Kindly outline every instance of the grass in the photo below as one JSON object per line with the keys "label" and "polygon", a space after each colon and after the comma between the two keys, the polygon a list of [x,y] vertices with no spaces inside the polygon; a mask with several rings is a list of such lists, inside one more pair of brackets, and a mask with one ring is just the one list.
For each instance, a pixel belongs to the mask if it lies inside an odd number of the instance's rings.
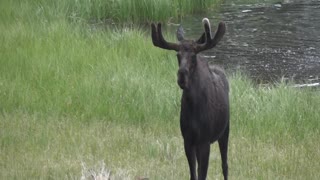
{"label": "grass", "polygon": [[175,18],[182,17],[188,14],[196,12],[204,12],[209,9],[211,9],[223,1],[221,0],[179,0],[175,1],[167,0],[130,0],[106,1],[98,0],[92,1],[80,0],[76,0],[75,4],[73,0],[69,0],[67,5],[71,9],[70,13],[79,17],[89,18],[104,19],[111,19],[117,22],[148,22],[156,20],[163,21],[167,20],[172,17]]}
{"label": "grass", "polygon": [[[101,164],[105,163],[106,170],[111,171],[113,176],[130,179],[137,177],[148,177],[152,179],[188,179],[187,164],[183,149],[181,136],[179,130],[178,113],[172,115],[166,119],[165,115],[156,118],[167,123],[148,122],[136,124],[129,122],[121,122],[111,121],[102,116],[98,118],[91,118],[84,122],[78,117],[69,117],[48,115],[37,113],[16,112],[14,113],[2,113],[1,118],[1,173],[0,179],[78,179],[83,176],[84,166],[95,172],[100,172]],[[316,179],[320,176],[318,170],[319,154],[319,128],[317,108],[319,104],[320,97],[318,92],[307,91],[301,91],[283,86],[272,89],[257,89],[240,77],[231,77],[232,87],[231,101],[232,109],[232,121],[229,153],[230,179]],[[220,160],[217,145],[213,145],[210,160],[209,179],[221,178]],[[157,106],[154,102],[148,107]]]}
{"label": "grass", "polygon": [[[46,29],[42,31],[30,29],[16,25],[8,27],[2,31],[5,43],[2,48],[1,66],[2,102],[1,110],[11,112],[18,109],[31,113],[40,111],[44,113],[64,115],[76,115],[90,117],[112,116],[112,119],[126,121],[131,118],[145,120],[147,116],[145,109],[149,109],[151,114],[157,113],[159,115],[164,111],[172,110],[176,112],[176,105],[170,103],[175,101],[179,99],[172,99],[179,93],[170,80],[174,80],[174,71],[168,74],[167,69],[174,69],[174,62],[168,63],[161,60],[166,58],[166,54],[154,48],[150,50],[151,42],[138,31],[126,30],[119,32],[88,32],[81,33],[82,29],[72,29],[66,24],[52,24]],[[151,109],[147,108],[152,101],[168,102],[164,106],[160,105]],[[162,97],[168,93],[169,97]],[[123,113],[119,114],[120,108]],[[159,81],[159,77],[164,78]],[[141,84],[142,80],[146,84]]]}
{"label": "grass", "polygon": [[[59,6],[53,2],[41,8],[36,0],[31,3],[23,1],[3,1],[0,7],[0,165],[0,179],[84,179],[101,174],[107,176],[110,171],[112,179],[134,179],[138,177],[147,177],[151,179],[188,179],[187,161],[184,154],[179,127],[179,110],[181,92],[176,84],[176,75],[177,63],[173,52],[169,52],[153,47],[148,30],[126,28],[116,29],[106,29],[90,26],[82,22],[70,22],[65,10],[57,8],[47,8]],[[318,91],[294,89],[282,83],[272,88],[257,87],[247,78],[240,74],[230,75],[231,89],[231,131],[229,155],[230,179],[318,179],[320,154],[318,140],[320,136],[319,114],[320,96]],[[217,145],[213,145],[210,160],[209,179],[222,179],[219,154]],[[171,35],[165,36],[172,39]]]}
{"label": "grass", "polygon": [[[176,20],[192,13],[199,12],[203,13],[209,10],[216,8],[223,0],[179,0],[175,1],[167,0],[94,0],[59,0],[53,1],[39,0],[35,0],[31,2],[21,0],[11,1],[3,0],[1,9],[4,16],[5,14],[9,20],[11,15],[22,16],[27,15],[21,18],[29,18],[30,21],[40,18],[44,21],[50,21],[54,18],[66,18],[72,22],[77,22],[81,21],[90,22],[104,22],[108,24],[117,23],[140,23],[142,24],[153,21],[166,21],[170,18],[174,18]],[[6,21],[6,17],[2,20]]]}

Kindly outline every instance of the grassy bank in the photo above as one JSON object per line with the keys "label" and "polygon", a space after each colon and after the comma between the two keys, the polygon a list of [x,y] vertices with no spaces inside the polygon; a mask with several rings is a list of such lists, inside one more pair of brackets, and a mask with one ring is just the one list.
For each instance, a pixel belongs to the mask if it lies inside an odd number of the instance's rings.
{"label": "grassy bank", "polygon": [[[127,29],[101,29],[84,24],[69,21],[63,8],[52,9],[44,7],[37,11],[38,1],[31,3],[15,1],[1,2],[0,47],[0,179],[79,179],[95,173],[111,171],[114,179],[133,179],[140,176],[152,179],[188,179],[188,169],[179,128],[179,117],[180,91],[176,83],[176,74],[177,64],[174,53],[158,49],[153,47],[147,30]],[[320,148],[318,142],[320,135],[319,115],[320,95],[317,91],[293,89],[283,84],[273,88],[255,87],[248,79],[241,75],[230,75],[231,89],[231,131],[229,156],[230,179],[318,179],[319,175]],[[220,158],[216,144],[212,149],[208,179],[221,178]],[[52,3],[52,8],[60,5]]]}
{"label": "grassy bank", "polygon": [[[166,126],[147,125],[149,126],[128,125],[92,119],[89,123],[81,123],[76,118],[46,117],[39,117],[35,115],[29,115],[24,114],[9,114],[1,116],[1,166],[1,179],[78,179],[82,176],[101,172],[102,164],[105,163],[106,169],[102,172],[111,171],[114,177],[121,177],[118,179],[133,179],[137,176],[146,177],[153,179],[188,179],[188,171],[187,162],[184,154],[181,137],[178,128],[178,122],[173,120]],[[269,126],[260,133],[252,136],[246,134],[254,130],[251,128],[253,119],[248,119],[247,126],[241,125],[233,115],[230,142],[229,158],[230,172],[230,179],[316,179],[320,176],[318,171],[319,153],[319,146],[316,142],[319,138],[319,132],[301,128],[300,133],[305,133],[303,139],[300,138],[301,134],[284,133],[275,125]],[[222,179],[219,154],[216,143],[211,149],[209,179]],[[277,119],[283,121],[282,123],[287,125],[289,129],[295,126],[290,123],[296,119]],[[264,125],[260,121],[258,127]],[[270,133],[267,129],[273,129]]]}
{"label": "grassy bank", "polygon": [[[144,120],[136,112],[123,119],[119,119],[120,114],[127,114],[131,108],[140,108],[133,101],[140,101],[136,96],[132,96],[132,101],[128,103],[126,110],[115,104],[119,109],[114,108],[115,113],[106,115],[97,113],[95,117],[68,114],[62,115],[53,112],[45,114],[42,109],[32,112],[26,112],[18,107],[11,112],[1,112],[1,128],[0,141],[1,146],[0,163],[1,179],[79,179],[97,173],[111,171],[114,179],[133,179],[137,177],[148,177],[152,179],[187,179],[188,175],[187,161],[184,155],[181,136],[179,130],[178,113],[176,108],[156,111],[151,110],[157,107],[174,105],[175,101],[166,102],[173,91],[178,89],[174,87],[170,91],[166,91],[163,96],[156,101],[149,102],[142,113],[149,116]],[[320,154],[318,140],[320,136],[318,119],[319,115],[318,110],[320,99],[319,93],[306,90],[301,91],[283,86],[272,89],[256,88],[247,80],[239,76],[231,77],[232,90],[231,97],[231,118],[232,122],[229,153],[230,179],[315,179],[319,178],[318,165]],[[217,145],[213,145],[211,151],[209,179],[221,178],[220,158]],[[86,106],[90,106],[94,102],[103,106],[103,101],[110,101],[102,96],[101,100],[89,99]],[[152,93],[156,94],[167,87],[155,90],[141,89],[145,94]],[[154,86],[154,82],[146,82],[141,80],[141,86]],[[129,91],[137,92],[137,87],[131,86]],[[110,107],[105,106],[104,110],[109,113]],[[178,100],[179,92],[172,98]],[[81,112],[86,115],[89,111],[85,110]],[[123,91],[123,87],[118,87],[118,91]],[[145,102],[148,96],[142,97]],[[76,87],[80,92],[82,87]],[[126,80],[131,81],[130,75]],[[162,80],[159,76],[156,80]],[[91,86],[97,86],[93,82]],[[106,169],[102,169],[104,164]]]}

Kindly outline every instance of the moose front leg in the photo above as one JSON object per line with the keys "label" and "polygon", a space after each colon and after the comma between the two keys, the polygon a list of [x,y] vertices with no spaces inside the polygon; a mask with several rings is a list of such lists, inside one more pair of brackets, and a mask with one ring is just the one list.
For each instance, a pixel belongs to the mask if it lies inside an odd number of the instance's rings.
{"label": "moose front leg", "polygon": [[186,154],[189,166],[190,174],[190,180],[197,180],[196,175],[196,150],[195,146],[194,146],[191,144],[185,141],[184,143],[185,153]]}
{"label": "moose front leg", "polygon": [[208,166],[210,151],[210,143],[205,143],[203,144],[197,145],[196,149],[196,153],[198,165],[198,180],[205,180],[207,175]]}

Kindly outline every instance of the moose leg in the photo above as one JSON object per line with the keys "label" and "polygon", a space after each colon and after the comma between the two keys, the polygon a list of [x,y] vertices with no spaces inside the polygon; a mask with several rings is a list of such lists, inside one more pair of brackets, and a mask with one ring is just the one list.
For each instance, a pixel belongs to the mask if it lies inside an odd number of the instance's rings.
{"label": "moose leg", "polygon": [[222,168],[223,172],[224,180],[228,180],[228,165],[227,160],[228,146],[229,130],[229,123],[228,126],[226,128],[224,133],[218,141],[221,155],[222,164]]}
{"label": "moose leg", "polygon": [[210,151],[210,143],[206,143],[204,144],[198,145],[196,150],[196,154],[198,163],[198,180],[205,180],[207,175],[208,166]]}
{"label": "moose leg", "polygon": [[187,158],[189,166],[190,174],[190,180],[197,180],[196,175],[196,158],[195,147],[189,143],[185,141],[184,144],[185,151]]}

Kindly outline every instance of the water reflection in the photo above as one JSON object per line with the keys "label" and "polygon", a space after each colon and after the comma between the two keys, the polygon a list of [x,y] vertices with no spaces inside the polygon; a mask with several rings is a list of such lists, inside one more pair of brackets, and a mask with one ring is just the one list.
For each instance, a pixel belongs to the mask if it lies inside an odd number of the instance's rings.
{"label": "water reflection", "polygon": [[[253,79],[262,82],[278,80],[281,78],[287,78],[295,80],[297,82],[304,82],[310,80],[315,81],[319,81],[320,73],[320,0],[310,0],[308,1],[287,1],[287,3],[277,4],[235,5],[229,4],[223,5],[220,12],[207,15],[211,21],[213,26],[217,24],[221,19],[227,23],[228,30],[224,38],[217,48],[203,53],[203,56],[210,59],[214,63],[223,65],[227,70],[234,71],[240,69],[247,72]],[[185,28],[186,36],[190,37],[197,38],[203,30],[201,24],[202,16],[186,18],[182,23]]]}

